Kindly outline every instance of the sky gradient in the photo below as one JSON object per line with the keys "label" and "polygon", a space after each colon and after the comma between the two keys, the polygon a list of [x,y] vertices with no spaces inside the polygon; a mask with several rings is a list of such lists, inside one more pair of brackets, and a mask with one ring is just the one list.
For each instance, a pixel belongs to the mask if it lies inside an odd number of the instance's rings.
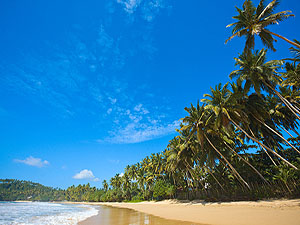
{"label": "sky gradient", "polygon": [[[151,153],[164,150],[179,124],[179,119],[185,116],[184,107],[194,104],[213,86],[220,82],[225,83],[229,80],[228,75],[234,68],[234,58],[243,51],[244,38],[235,38],[226,45],[224,43],[231,33],[231,29],[226,29],[226,25],[233,22],[232,16],[237,15],[234,6],[241,7],[243,1],[232,0],[220,1],[130,0],[53,0],[49,1],[27,0],[0,0],[0,7],[0,153],[0,178],[11,178],[35,181],[49,186],[65,188],[73,184],[88,183],[100,187],[102,181],[122,172],[126,165],[135,163]],[[277,11],[290,10],[297,16],[272,27],[272,31],[292,39],[300,37],[300,0],[283,0]],[[289,45],[281,40],[274,45],[278,52],[269,52],[268,59],[278,59],[290,56]],[[261,48],[261,43],[257,40],[257,48]]]}

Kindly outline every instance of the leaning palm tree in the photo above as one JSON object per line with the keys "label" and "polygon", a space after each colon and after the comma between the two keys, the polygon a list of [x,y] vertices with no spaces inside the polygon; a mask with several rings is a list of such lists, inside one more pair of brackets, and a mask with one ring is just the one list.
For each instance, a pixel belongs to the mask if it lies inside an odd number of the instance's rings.
{"label": "leaning palm tree", "polygon": [[[296,48],[292,47],[291,46],[290,51],[294,56],[294,58],[288,58],[283,60],[290,60],[294,62],[292,63],[286,62],[285,68],[286,70],[286,72],[281,75],[285,78],[286,78],[282,83],[283,86],[290,86],[294,89],[292,90],[298,89],[299,91],[300,87],[300,48]],[[300,42],[296,40],[294,40],[294,41],[300,45]]]}
{"label": "leaning palm tree", "polygon": [[283,79],[276,72],[284,62],[280,60],[273,60],[266,62],[266,49],[261,49],[263,50],[247,53],[245,52],[235,59],[236,63],[234,64],[240,68],[234,71],[229,75],[231,79],[236,77],[236,78],[246,82],[244,88],[248,91],[252,86],[258,95],[261,95],[261,90],[265,90],[273,94],[277,95],[282,102],[293,112],[296,117],[300,120],[300,111],[296,108],[276,90],[276,85]]}
{"label": "leaning palm tree", "polygon": [[[184,141],[180,135],[175,137],[169,142],[166,152],[165,150],[166,162],[165,169],[171,176],[174,184],[180,182],[184,184],[182,186],[184,190],[186,188],[191,184],[190,180],[196,180],[191,176],[194,163],[193,158],[193,154],[190,150],[189,148],[185,148],[183,145]],[[182,178],[180,179],[177,178]]]}
{"label": "leaning palm tree", "polygon": [[232,35],[227,39],[225,43],[237,36],[239,37],[244,36],[246,37],[245,51],[249,52],[252,49],[254,49],[255,41],[255,35],[259,36],[263,44],[274,51],[276,51],[273,44],[275,40],[273,36],[280,38],[297,47],[300,48],[300,44],[292,41],[278,34],[272,32],[265,27],[270,25],[277,24],[282,21],[294,15],[289,10],[276,13],[273,12],[279,4],[279,0],[274,0],[266,6],[265,4],[265,0],[261,0],[258,6],[256,8],[251,0],[246,0],[243,5],[243,9],[236,8],[239,14],[239,15],[233,17],[233,19],[239,20],[237,22],[227,25],[227,27],[233,27],[232,31]]}
{"label": "leaning palm tree", "polygon": [[285,79],[282,83],[282,86],[290,86],[294,88],[295,89],[300,89],[300,64],[296,65],[292,63],[287,62],[285,66],[286,70],[286,72],[282,74]]}
{"label": "leaning palm tree", "polygon": [[[209,98],[201,100],[207,104],[205,107],[212,110],[217,118],[219,118],[224,122],[220,122],[226,124],[229,122],[240,131],[248,138],[257,144],[285,162],[285,163],[296,169],[298,168],[292,164],[285,159],[279,154],[275,151],[274,151],[263,143],[256,137],[246,131],[246,129],[249,129],[249,125],[251,122],[246,114],[244,113],[243,106],[236,104],[236,99],[232,97],[229,90],[227,89],[227,85],[221,86],[221,84],[218,84],[215,89],[211,89],[212,94],[206,94],[203,96]],[[223,126],[226,131],[228,126]]]}
{"label": "leaning palm tree", "polygon": [[248,184],[233,166],[230,161],[228,155],[230,155],[226,148],[224,148],[221,138],[222,134],[221,133],[220,124],[228,124],[226,121],[224,122],[225,117],[221,116],[219,120],[215,115],[214,111],[219,109],[213,107],[209,108],[202,106],[200,106],[198,102],[197,107],[191,106],[191,108],[184,109],[191,114],[182,119],[184,124],[181,130],[190,132],[190,136],[194,135],[196,138],[199,146],[199,150],[203,152],[202,155],[204,154],[207,155],[207,160],[206,164],[211,165],[215,165],[217,161],[223,164],[237,179],[239,181],[250,189],[250,187]]}

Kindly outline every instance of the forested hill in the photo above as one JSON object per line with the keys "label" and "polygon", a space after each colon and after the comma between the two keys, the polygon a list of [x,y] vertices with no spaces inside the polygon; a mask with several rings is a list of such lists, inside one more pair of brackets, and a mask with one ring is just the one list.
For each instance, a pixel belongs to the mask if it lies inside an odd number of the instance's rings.
{"label": "forested hill", "polygon": [[60,200],[64,200],[65,196],[64,195],[64,191],[59,189],[55,189],[51,187],[47,187],[42,185],[38,183],[34,183],[29,181],[23,181],[12,179],[0,179],[0,201],[9,201],[22,200],[45,201]]}
{"label": "forested hill", "polygon": [[32,183],[34,182],[12,179],[0,179],[0,201],[14,201],[18,200],[41,201],[92,201],[90,202],[100,201],[101,196],[105,194],[103,189],[98,189],[95,187],[91,187],[90,184],[85,184],[76,186],[72,185],[65,190],[45,186],[38,183]]}

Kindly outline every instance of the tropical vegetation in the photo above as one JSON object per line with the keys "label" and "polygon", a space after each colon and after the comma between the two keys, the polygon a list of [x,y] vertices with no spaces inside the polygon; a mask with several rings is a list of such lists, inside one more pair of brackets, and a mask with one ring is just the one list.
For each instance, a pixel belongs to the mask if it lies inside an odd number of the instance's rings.
{"label": "tropical vegetation", "polygon": [[[265,0],[260,0],[257,8],[251,0],[246,0],[241,8],[236,8],[239,15],[232,17],[237,21],[227,26],[232,28],[232,34],[226,42],[235,37],[245,36],[246,40],[244,50],[238,57],[234,58],[236,69],[229,74],[230,80],[225,84],[216,84],[200,101],[185,108],[186,116],[181,119],[181,124],[177,134],[163,151],[146,157],[136,164],[128,165],[122,174],[117,174],[108,181],[103,180],[103,189],[94,189],[89,186],[71,187],[64,191],[65,199],[75,201],[129,201],[158,200],[170,198],[187,199],[203,199],[211,201],[274,198],[286,197],[291,198],[300,196],[300,139],[299,132],[300,110],[300,42],[296,40],[292,41],[269,30],[270,26],[294,16],[290,10],[274,13],[279,4],[279,0],[274,0],[267,4]],[[275,51],[275,37],[281,38],[291,44],[291,57],[267,61],[268,49]],[[259,37],[266,49],[255,49],[255,36]]]}
{"label": "tropical vegetation", "polygon": [[[300,140],[298,131],[300,118],[300,44],[298,40],[291,41],[285,37],[270,31],[269,27],[294,16],[289,10],[276,13],[275,11],[279,4],[279,0],[274,0],[267,4],[265,0],[261,0],[256,8],[252,0],[246,0],[241,8],[236,8],[239,15],[232,17],[237,21],[227,26],[232,28],[232,34],[226,42],[235,37],[246,36],[244,51],[234,59],[236,68],[229,76],[231,80],[224,85],[218,84],[198,102],[185,108],[187,114],[183,119],[177,136],[172,139],[164,151],[145,158],[139,163],[126,167],[123,176],[117,175],[110,180],[110,188],[105,187],[106,191],[103,200],[142,200],[171,198],[221,200],[255,199],[279,197],[300,197],[300,149]],[[290,58],[267,61],[268,49],[275,51],[274,42],[277,42],[276,37],[283,39],[292,45],[290,49],[292,54]],[[255,50],[255,36],[259,37],[266,49]]]}

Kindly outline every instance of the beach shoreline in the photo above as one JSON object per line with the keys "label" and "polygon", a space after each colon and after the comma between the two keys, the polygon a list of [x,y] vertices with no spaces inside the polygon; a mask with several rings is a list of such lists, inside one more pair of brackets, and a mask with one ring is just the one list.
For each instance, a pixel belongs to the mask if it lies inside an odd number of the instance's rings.
{"label": "beach shoreline", "polygon": [[[93,203],[89,202],[62,202],[69,204],[79,204],[100,205],[107,206],[130,209],[151,215],[171,220],[185,221],[202,224],[219,225],[287,225],[300,225],[300,199],[294,199],[292,200],[275,200],[253,201],[227,202],[218,202],[212,203],[201,201],[186,201],[168,200],[157,202],[124,203],[111,202],[105,202],[101,203],[97,202]],[[78,224],[82,225],[93,225],[92,221],[97,221],[97,216],[94,216],[93,220],[89,219],[89,223],[83,221]]]}

